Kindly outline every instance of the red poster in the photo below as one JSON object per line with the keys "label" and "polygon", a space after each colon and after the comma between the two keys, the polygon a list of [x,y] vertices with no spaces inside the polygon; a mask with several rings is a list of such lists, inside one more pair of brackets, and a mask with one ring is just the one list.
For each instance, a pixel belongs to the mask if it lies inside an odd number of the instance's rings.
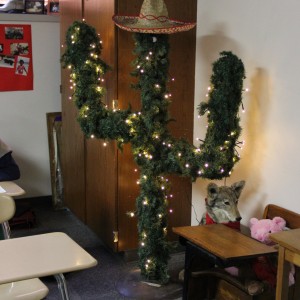
{"label": "red poster", "polygon": [[32,54],[31,25],[26,25],[20,24],[16,25],[12,24],[0,24],[0,91],[33,90],[33,75]]}

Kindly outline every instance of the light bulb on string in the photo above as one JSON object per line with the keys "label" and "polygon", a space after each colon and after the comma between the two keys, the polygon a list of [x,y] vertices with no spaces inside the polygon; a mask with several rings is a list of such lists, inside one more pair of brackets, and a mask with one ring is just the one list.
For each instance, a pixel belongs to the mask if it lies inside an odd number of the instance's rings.
{"label": "light bulb on string", "polygon": [[127,215],[132,218],[135,217],[135,213],[131,211],[132,212],[127,212]]}

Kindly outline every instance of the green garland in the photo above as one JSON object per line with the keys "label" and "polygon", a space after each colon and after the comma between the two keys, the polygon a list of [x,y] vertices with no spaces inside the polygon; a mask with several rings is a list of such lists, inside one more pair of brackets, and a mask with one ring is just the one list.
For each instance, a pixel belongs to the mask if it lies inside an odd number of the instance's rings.
{"label": "green garland", "polygon": [[136,214],[138,218],[139,250],[139,265],[141,272],[147,279],[164,283],[168,281],[168,264],[170,245],[166,240],[167,226],[167,214],[169,182],[164,175],[174,173],[189,177],[195,180],[199,177],[211,179],[219,179],[229,176],[234,164],[239,161],[239,156],[235,149],[241,132],[239,124],[238,110],[242,100],[243,82],[245,75],[243,62],[230,52],[222,52],[220,58],[214,63],[208,102],[200,104],[198,108],[200,115],[208,113],[208,127],[205,140],[199,147],[195,147],[183,139],[177,140],[169,133],[168,126],[170,119],[168,114],[169,98],[168,84],[169,52],[168,35],[141,34],[134,33],[136,58],[133,63],[134,69],[132,75],[138,78],[138,83],[133,87],[140,90],[142,107],[140,112],[132,112],[130,108],[124,111],[109,109],[101,102],[105,93],[105,89],[101,84],[101,78],[109,68],[100,58],[101,52],[101,44],[95,29],[83,22],[75,21],[67,32],[66,41],[67,47],[62,59],[63,66],[71,69],[71,77],[74,90],[75,103],[79,110],[78,121],[86,137],[93,137],[111,140],[117,140],[120,146],[125,143],[131,143],[134,158],[140,169],[140,194],[136,201]]}

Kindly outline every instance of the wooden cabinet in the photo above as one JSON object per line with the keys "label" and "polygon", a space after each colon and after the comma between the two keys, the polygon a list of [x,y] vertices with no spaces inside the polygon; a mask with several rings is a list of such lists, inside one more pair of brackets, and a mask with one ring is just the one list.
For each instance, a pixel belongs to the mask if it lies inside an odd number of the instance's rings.
{"label": "wooden cabinet", "polygon": [[[65,201],[66,205],[102,239],[105,244],[115,251],[124,251],[137,248],[137,227],[136,220],[128,217],[126,213],[135,209],[135,200],[139,192],[138,187],[136,183],[138,176],[129,145],[125,145],[123,152],[117,149],[115,142],[110,142],[105,148],[102,140],[85,139],[76,121],[76,110],[72,101],[68,99],[69,95],[68,72],[62,69],[62,130],[63,170]],[[134,79],[130,76],[134,45],[132,33],[117,29],[112,20],[114,14],[138,15],[143,1],[139,0],[88,0],[84,1],[74,0],[60,0],[61,18],[61,39],[63,45],[66,31],[73,21],[83,18],[99,32],[103,43],[102,58],[113,68],[106,77],[106,85],[107,91],[106,102],[111,107],[113,100],[118,100],[119,109],[127,109],[129,102],[134,110],[139,110],[140,106],[139,94],[129,86]],[[170,107],[170,114],[176,121],[169,125],[173,135],[177,137],[185,137],[192,143],[193,133],[194,90],[195,56],[196,29],[187,32],[179,33],[170,36],[170,73],[175,79],[175,83],[171,88],[173,101]],[[169,227],[189,225],[191,217],[191,182],[189,178],[183,178],[173,175],[169,177],[172,183],[172,192],[174,196],[171,205],[174,212],[169,217]],[[166,0],[170,18],[196,21],[197,0]],[[114,242],[113,232],[118,232],[118,242]],[[169,236],[171,240],[178,239],[170,231]]]}

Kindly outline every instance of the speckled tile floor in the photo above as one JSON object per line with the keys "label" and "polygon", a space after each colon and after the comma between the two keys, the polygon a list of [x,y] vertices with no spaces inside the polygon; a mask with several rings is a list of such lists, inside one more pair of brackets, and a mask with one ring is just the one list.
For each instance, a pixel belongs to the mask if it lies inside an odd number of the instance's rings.
{"label": "speckled tile floor", "polygon": [[[103,299],[107,300],[111,299],[116,300],[132,299],[145,300],[163,299],[170,300],[181,299],[182,285],[178,282],[177,277],[178,272],[183,268],[184,262],[184,253],[180,252],[172,254],[169,268],[172,280],[168,285],[161,287],[149,287],[148,285],[137,282],[138,288],[134,285],[132,275],[138,272],[136,261],[126,262],[121,255],[112,252],[106,248],[98,237],[86,226],[71,213],[68,209],[56,210],[52,208],[51,201],[43,198],[36,199],[30,201],[30,205],[36,216],[37,224],[32,228],[12,228],[12,237],[17,237],[56,231],[65,232],[94,257],[99,261],[97,266],[86,270],[64,274],[67,281],[68,289],[71,300],[99,300]],[[47,300],[60,300],[60,295],[54,277],[45,277],[40,279],[46,284],[49,289]],[[21,203],[30,200],[25,199],[16,200],[17,206]]]}

